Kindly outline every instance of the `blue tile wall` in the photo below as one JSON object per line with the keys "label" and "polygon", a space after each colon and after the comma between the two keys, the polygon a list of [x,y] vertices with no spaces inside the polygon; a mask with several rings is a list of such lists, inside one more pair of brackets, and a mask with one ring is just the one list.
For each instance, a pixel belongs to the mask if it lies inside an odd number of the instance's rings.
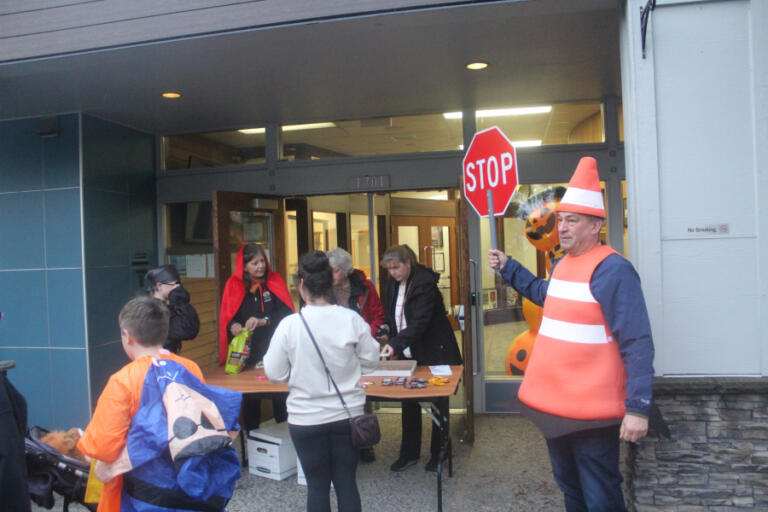
{"label": "blue tile wall", "polygon": [[85,320],[83,300],[83,285],[81,269],[46,270],[48,297],[48,322],[50,334],[50,347],[86,348],[85,329]]}
{"label": "blue tile wall", "polygon": [[51,388],[51,380],[49,355],[51,351],[47,348],[27,349],[9,349],[0,347],[0,359],[7,359],[16,361],[16,367],[8,372],[8,377],[14,385],[26,399],[28,408],[28,424],[41,426],[49,429],[54,427],[53,422]]}
{"label": "blue tile wall", "polygon": [[3,312],[3,317],[0,321],[0,346],[7,347],[28,347],[45,348],[49,347],[48,338],[47,306],[45,277],[43,270],[32,270],[28,271],[0,271],[0,307]]}
{"label": "blue tile wall", "polygon": [[118,323],[118,314],[123,305],[135,295],[131,291],[131,270],[126,266],[116,268],[88,268],[86,274],[87,306],[88,316],[87,321],[89,337],[89,344],[91,348],[119,340],[120,334]]}
{"label": "blue tile wall", "polygon": [[16,360],[17,367],[9,372],[9,377],[26,397],[29,409],[29,423],[47,428],[66,428],[85,425],[89,416],[87,358],[83,304],[83,285],[79,145],[79,115],[67,115],[58,117],[58,133],[50,137],[41,137],[36,133],[48,120],[30,119],[0,122],[0,265],[0,311],[5,312],[0,324],[0,358]]}
{"label": "blue tile wall", "polygon": [[98,398],[103,390],[110,376],[125,365],[130,362],[123,349],[120,341],[116,342],[89,348],[91,387],[91,398],[93,407],[97,402]]}
{"label": "blue tile wall", "polygon": [[0,140],[3,144],[0,148],[0,192],[39,190],[42,186],[42,151],[43,139],[36,134],[40,120],[36,119],[21,120],[0,122]]}
{"label": "blue tile wall", "polygon": [[19,269],[42,268],[44,264],[43,207],[43,192],[25,192],[23,193],[10,193],[0,194],[0,251],[0,269]]}
{"label": "blue tile wall", "polygon": [[107,266],[111,267],[128,265],[130,261],[131,242],[130,233],[129,198],[127,194],[86,187],[84,191],[85,239],[86,267],[90,268]]}
{"label": "blue tile wall", "polygon": [[57,428],[85,427],[90,419],[90,406],[88,397],[87,350],[83,349],[69,349],[51,350],[51,370],[52,424]]}
{"label": "blue tile wall", "polygon": [[59,116],[59,127],[58,136],[43,139],[43,150],[42,169],[43,187],[50,188],[80,187],[78,116],[75,113],[70,115]]}
{"label": "blue tile wall", "polygon": [[157,261],[156,207],[154,157],[154,136],[83,115],[83,192],[84,238],[86,270],[87,321],[92,401],[94,405],[109,376],[128,362],[121,345],[117,317],[124,303],[140,292],[140,277],[132,264],[137,253],[145,254],[148,261]]}
{"label": "blue tile wall", "polygon": [[81,239],[80,188],[69,188],[56,190],[46,191],[44,199],[45,215],[45,239],[46,267],[81,267],[82,259]]}

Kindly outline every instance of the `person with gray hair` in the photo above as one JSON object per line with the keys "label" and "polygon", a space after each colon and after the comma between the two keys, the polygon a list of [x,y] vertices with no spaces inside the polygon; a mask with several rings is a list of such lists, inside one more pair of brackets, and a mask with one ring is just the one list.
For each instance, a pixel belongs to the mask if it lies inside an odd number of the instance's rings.
{"label": "person with gray hair", "polygon": [[[381,326],[386,324],[384,310],[374,284],[368,279],[363,271],[353,267],[351,254],[342,248],[336,248],[326,253],[333,273],[333,303],[355,311],[363,317],[370,327],[371,335],[378,338],[383,331]],[[360,449],[359,455],[362,462],[375,462],[374,448]],[[372,408],[370,402],[366,401],[365,412],[372,413]]]}

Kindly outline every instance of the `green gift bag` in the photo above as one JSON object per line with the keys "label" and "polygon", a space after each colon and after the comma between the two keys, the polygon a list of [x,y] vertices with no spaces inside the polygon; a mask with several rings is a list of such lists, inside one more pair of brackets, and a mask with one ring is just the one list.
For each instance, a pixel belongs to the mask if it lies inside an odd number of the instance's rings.
{"label": "green gift bag", "polygon": [[250,353],[250,338],[252,334],[250,330],[243,328],[241,332],[232,339],[229,345],[228,354],[225,366],[225,372],[228,374],[236,374],[241,372],[247,360]]}

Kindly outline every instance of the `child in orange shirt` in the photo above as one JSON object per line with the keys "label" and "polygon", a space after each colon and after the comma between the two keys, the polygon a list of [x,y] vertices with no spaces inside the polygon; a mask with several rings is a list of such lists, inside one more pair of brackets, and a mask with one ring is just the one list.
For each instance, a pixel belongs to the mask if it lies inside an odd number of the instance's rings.
{"label": "child in orange shirt", "polygon": [[[169,311],[161,301],[147,296],[132,299],[121,310],[119,320],[123,349],[132,362],[111,376],[99,399],[91,421],[78,443],[78,448],[87,455],[97,460],[97,475],[105,482],[98,508],[98,512],[119,512],[123,501],[130,501],[131,505],[122,510],[140,510],[144,508],[141,501],[144,489],[139,488],[144,482],[134,479],[137,460],[142,459],[139,466],[149,459],[156,465],[161,458],[162,468],[151,468],[158,476],[146,485],[157,483],[168,496],[155,504],[171,510],[183,510],[184,499],[190,499],[185,495],[174,504],[180,491],[174,480],[181,462],[174,459],[172,444],[175,438],[191,437],[205,429],[198,421],[210,427],[211,423],[220,428],[209,430],[219,437],[229,436],[229,430],[237,430],[237,416],[232,420],[232,410],[220,414],[230,417],[228,428],[222,423],[222,416],[207,422],[198,408],[198,417],[182,418],[192,426],[184,436],[169,434],[168,424],[174,417],[166,401],[165,383],[159,390],[159,382],[164,379],[173,380],[186,369],[191,375],[185,375],[184,382],[198,381],[196,385],[215,390],[219,388],[205,387],[201,370],[195,362],[162,349],[168,333]],[[137,454],[136,443],[128,440],[131,430],[137,428],[145,429],[135,439],[144,439],[148,428],[157,432],[162,442],[168,443],[158,455],[147,454],[147,447],[140,445]],[[139,425],[134,418],[141,407],[155,409],[154,423]],[[224,453],[224,459],[237,465],[237,456],[230,444],[220,440],[218,447],[228,447],[232,453]],[[224,390],[220,391],[234,395],[238,414],[240,394]],[[184,398],[200,394],[185,387]],[[170,370],[169,377],[155,377],[156,373]],[[124,474],[130,484],[124,489]],[[157,417],[168,419],[160,425]],[[230,400],[231,410],[235,401]],[[157,416],[158,407],[163,411]],[[165,478],[164,487],[159,483]],[[168,435],[174,436],[165,442]],[[149,448],[156,448],[156,442]],[[231,496],[231,490],[224,502]]]}

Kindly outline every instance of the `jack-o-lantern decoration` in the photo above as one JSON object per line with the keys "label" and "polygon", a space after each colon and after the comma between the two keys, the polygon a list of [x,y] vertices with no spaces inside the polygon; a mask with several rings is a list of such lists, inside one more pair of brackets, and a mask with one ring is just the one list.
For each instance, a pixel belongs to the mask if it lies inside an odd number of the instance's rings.
{"label": "jack-o-lantern decoration", "polygon": [[[557,227],[557,218],[556,209],[565,192],[565,187],[553,187],[533,196],[520,206],[518,214],[525,222],[525,235],[529,242],[537,249],[545,253],[546,268],[548,274],[554,262],[565,254],[560,245]],[[508,347],[505,359],[505,370],[508,375],[517,376],[523,375],[534,347],[534,343],[542,318],[542,308],[524,298],[523,303],[523,315],[530,329],[516,337]]]}
{"label": "jack-o-lantern decoration", "polygon": [[527,366],[537,333],[531,330],[527,330],[517,336],[510,345],[507,350],[505,361],[505,370],[508,375],[517,376],[522,376]]}
{"label": "jack-o-lantern decoration", "polygon": [[555,245],[559,243],[559,238],[557,228],[556,207],[557,203],[553,201],[548,201],[529,213],[525,220],[525,233],[526,237],[531,244],[539,250],[547,252]]}

